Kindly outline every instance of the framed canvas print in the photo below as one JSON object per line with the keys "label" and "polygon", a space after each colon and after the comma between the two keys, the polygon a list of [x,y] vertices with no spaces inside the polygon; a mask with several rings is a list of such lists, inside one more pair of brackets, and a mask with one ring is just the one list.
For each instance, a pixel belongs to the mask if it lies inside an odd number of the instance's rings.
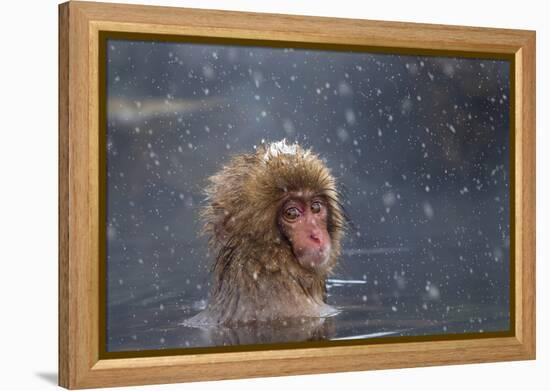
{"label": "framed canvas print", "polygon": [[82,388],[527,359],[535,359],[535,32],[526,31],[79,2],[60,4],[59,234],[59,382],[66,388]]}

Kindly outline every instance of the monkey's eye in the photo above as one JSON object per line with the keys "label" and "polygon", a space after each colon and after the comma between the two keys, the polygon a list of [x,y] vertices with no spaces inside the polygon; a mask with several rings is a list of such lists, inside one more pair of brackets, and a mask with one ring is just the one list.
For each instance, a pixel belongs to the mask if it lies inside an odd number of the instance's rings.
{"label": "monkey's eye", "polygon": [[320,201],[314,201],[311,205],[311,212],[315,214],[320,212],[322,207],[322,205]]}
{"label": "monkey's eye", "polygon": [[300,211],[295,207],[291,207],[287,209],[286,209],[284,213],[284,217],[288,220],[296,220],[300,215]]}

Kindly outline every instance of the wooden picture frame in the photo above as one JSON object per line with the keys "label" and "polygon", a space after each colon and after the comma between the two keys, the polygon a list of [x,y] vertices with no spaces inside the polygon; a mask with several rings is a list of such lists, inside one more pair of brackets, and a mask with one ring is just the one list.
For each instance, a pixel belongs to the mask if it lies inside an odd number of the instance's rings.
{"label": "wooden picture frame", "polygon": [[[69,1],[59,6],[59,384],[69,389],[301,374],[535,359],[535,32],[528,31],[280,15]],[[376,340],[367,344],[344,344],[326,347],[316,346],[287,349],[264,349],[178,355],[157,354],[149,357],[104,358],[100,351],[101,332],[100,300],[105,299],[101,287],[101,235],[105,229],[99,221],[104,195],[100,194],[101,171],[105,169],[105,159],[101,151],[100,123],[101,119],[99,71],[100,37],[103,31],[174,36],[189,36],[202,38],[285,42],[297,45],[344,45],[391,53],[410,52],[425,54],[449,53],[466,56],[502,56],[512,61],[511,90],[513,136],[511,166],[514,171],[512,185],[513,205],[512,242],[510,246],[513,258],[511,289],[513,313],[512,332],[504,336],[490,334],[467,338],[421,338],[414,340]]]}

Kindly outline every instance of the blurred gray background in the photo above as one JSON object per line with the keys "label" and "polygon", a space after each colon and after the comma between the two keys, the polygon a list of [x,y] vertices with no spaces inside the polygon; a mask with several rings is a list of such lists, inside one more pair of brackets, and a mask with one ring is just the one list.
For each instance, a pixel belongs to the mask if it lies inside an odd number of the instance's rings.
{"label": "blurred gray background", "polygon": [[238,46],[108,40],[107,55],[107,342],[109,351],[212,345],[177,325],[204,306],[208,293],[211,256],[207,254],[206,239],[198,236],[198,211],[203,202],[202,187],[232,154],[249,151],[264,141],[293,140],[321,155],[346,191],[345,206],[354,226],[345,241],[342,261],[329,285],[330,303],[356,311],[343,327],[337,322],[335,337],[350,337],[395,330],[404,335],[496,331],[509,329],[509,274],[510,210],[509,63],[505,61]]}

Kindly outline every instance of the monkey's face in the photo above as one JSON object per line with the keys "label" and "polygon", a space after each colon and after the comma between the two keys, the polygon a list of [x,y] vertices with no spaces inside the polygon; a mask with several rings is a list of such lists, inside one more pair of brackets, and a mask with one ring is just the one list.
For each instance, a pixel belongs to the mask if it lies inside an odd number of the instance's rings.
{"label": "monkey's face", "polygon": [[327,229],[328,209],[328,204],[322,196],[317,196],[305,193],[291,193],[284,202],[280,211],[278,222],[283,235],[286,237],[290,244],[294,255],[300,265],[308,270],[317,271],[321,271],[327,268],[331,253],[331,239]]}

